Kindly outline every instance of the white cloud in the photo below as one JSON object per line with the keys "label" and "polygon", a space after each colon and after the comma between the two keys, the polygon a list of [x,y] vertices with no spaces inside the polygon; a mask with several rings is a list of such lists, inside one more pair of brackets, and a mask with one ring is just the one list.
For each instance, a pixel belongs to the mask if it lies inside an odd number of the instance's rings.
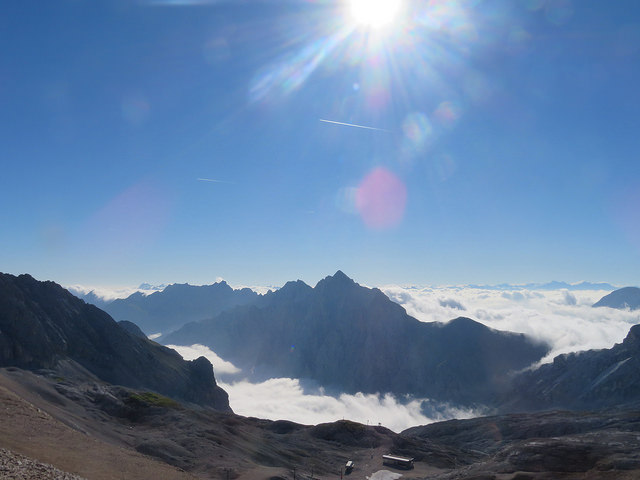
{"label": "white cloud", "polygon": [[[304,424],[315,424],[346,419],[365,424],[380,424],[397,432],[416,425],[421,425],[453,418],[470,418],[476,415],[472,410],[462,409],[432,402],[426,399],[408,398],[398,399],[391,394],[368,394],[358,393],[354,395],[345,394],[335,397],[324,394],[322,387],[313,393],[306,393],[298,380],[289,378],[275,378],[256,384],[244,380],[227,383],[219,379],[241,372],[233,364],[222,359],[206,346],[196,344],[191,346],[166,345],[190,361],[203,355],[212,362],[219,385],[229,394],[231,407],[236,414],[274,420],[288,420]],[[427,402],[430,416],[426,416],[421,409],[423,401]]]}
{"label": "white cloud", "polygon": [[202,356],[208,359],[212,363],[215,375],[222,374],[236,374],[242,371],[230,362],[224,360],[206,346],[198,344],[188,346],[166,345],[166,346],[175,350],[186,360],[193,360]]}
{"label": "white cloud", "polygon": [[85,295],[92,292],[99,298],[106,302],[121,298],[125,298],[136,292],[142,292],[145,296],[155,292],[155,290],[143,289],[136,287],[113,286],[111,287],[93,287],[76,284],[76,285],[65,286],[65,288],[75,295]]}
{"label": "white cloud", "polygon": [[474,411],[440,405],[439,412],[430,419],[421,410],[422,399],[411,398],[399,399],[390,394],[368,394],[358,393],[354,395],[343,394],[338,397],[329,396],[322,393],[306,394],[298,379],[274,378],[258,384],[253,384],[245,380],[232,383],[220,383],[221,387],[229,394],[231,407],[237,414],[275,420],[284,419],[304,424],[315,424],[347,419],[364,424],[382,425],[394,431],[399,432],[412,426],[421,425],[452,418],[470,418],[475,416]]}
{"label": "white cloud", "polygon": [[248,288],[253,291],[259,294],[259,295],[263,295],[271,291],[275,291],[279,289],[281,287],[271,286],[262,286],[240,285],[229,285],[235,290],[239,290],[244,288]]}
{"label": "white cloud", "polygon": [[459,302],[453,299],[448,298],[446,299],[441,299],[439,300],[439,304],[443,307],[447,307],[463,311],[467,309]]}
{"label": "white cloud", "polygon": [[[446,322],[463,314],[492,328],[524,333],[547,342],[552,346],[552,351],[544,360],[550,362],[557,354],[590,349],[609,348],[623,340],[632,325],[640,322],[638,313],[607,308],[594,308],[590,306],[604,295],[604,291],[530,290],[525,289],[511,292],[463,287],[408,287],[391,285],[380,288],[390,298],[405,307],[409,315],[426,322],[435,321]],[[451,307],[452,302],[441,302],[442,297],[465,305],[466,312]]]}

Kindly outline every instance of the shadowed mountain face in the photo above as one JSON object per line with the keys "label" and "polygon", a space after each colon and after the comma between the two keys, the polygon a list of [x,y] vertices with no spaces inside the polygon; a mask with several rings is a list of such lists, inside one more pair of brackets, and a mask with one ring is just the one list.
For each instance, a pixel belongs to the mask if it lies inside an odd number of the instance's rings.
{"label": "shadowed mountain face", "polygon": [[408,393],[462,404],[491,403],[494,395],[502,388],[508,372],[525,367],[538,360],[548,351],[548,347],[534,342],[522,335],[492,330],[470,319],[459,318],[447,324],[420,322],[406,314],[404,308],[388,299],[380,290],[362,287],[339,271],[334,276],[325,278],[312,288],[300,281],[288,283],[278,291],[269,293],[252,305],[224,312],[213,319],[189,324],[163,339],[166,343],[186,345],[196,343],[206,344],[224,358],[260,378],[283,376],[311,379],[326,387],[347,391]]}
{"label": "shadowed mountain face", "polygon": [[628,309],[633,310],[640,309],[640,288],[634,287],[626,287],[614,291],[600,299],[600,300],[593,305],[593,307],[609,307],[619,309]]}
{"label": "shadowed mountain face", "polygon": [[114,318],[119,321],[124,320],[135,323],[148,335],[160,332],[169,332],[189,322],[210,318],[225,310],[241,305],[252,303],[260,296],[248,288],[237,290],[232,289],[225,281],[210,285],[202,286],[194,286],[186,284],[173,284],[168,286],[162,291],[148,295],[138,292],[124,299],[118,299],[101,307]]}
{"label": "shadowed mountain face", "polygon": [[552,364],[542,365],[539,369],[521,374],[516,378],[512,389],[505,397],[505,411],[536,410],[555,408],[582,409],[592,409],[640,403],[640,325],[634,325],[623,342],[609,349],[596,350],[567,354],[556,357]]}
{"label": "shadowed mountain face", "polygon": [[107,314],[96,307],[83,302],[53,282],[40,282],[27,275],[14,276],[0,273],[0,366],[13,366],[30,369],[55,369],[71,360],[90,372],[101,380],[134,388],[150,389],[166,395],[228,411],[229,407],[227,394],[216,385],[211,364],[203,357],[187,363],[174,351],[126,330],[120,326]]}

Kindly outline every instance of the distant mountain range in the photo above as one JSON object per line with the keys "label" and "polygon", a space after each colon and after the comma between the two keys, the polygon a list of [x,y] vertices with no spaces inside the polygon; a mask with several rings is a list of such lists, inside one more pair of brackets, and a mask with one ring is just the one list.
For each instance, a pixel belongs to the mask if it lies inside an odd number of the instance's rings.
{"label": "distant mountain range", "polygon": [[259,298],[251,304],[224,311],[212,319],[189,323],[179,330],[162,338],[162,343],[186,345],[197,343],[206,345],[256,379],[281,376],[314,380],[325,387],[348,392],[382,392],[407,393],[467,405],[489,402],[505,386],[509,372],[527,367],[540,359],[549,351],[549,347],[520,334],[492,330],[473,320],[461,317],[446,324],[421,322],[408,315],[403,307],[393,302],[379,290],[362,287],[339,271],[334,275],[323,279],[313,288],[301,281],[288,283],[280,289]]}
{"label": "distant mountain range", "polygon": [[[103,297],[93,290],[88,292],[80,287],[69,287],[70,291],[79,298],[108,312],[114,319],[131,321],[137,324],[147,335],[170,332],[189,322],[210,318],[227,309],[242,305],[247,305],[257,300],[261,296],[249,288],[233,289],[226,282],[222,281],[211,285],[195,286],[187,284],[155,285],[144,283],[138,287],[138,291],[125,298],[116,299]],[[546,283],[532,283],[516,285],[507,284],[491,285],[467,285],[468,288],[502,291],[526,290],[613,290],[617,288],[607,283],[599,283],[583,282],[575,284],[553,281]],[[446,306],[463,310],[462,305],[448,303]]]}
{"label": "distant mountain range", "polygon": [[27,275],[0,274],[0,367],[10,366],[34,370],[43,369],[58,371],[62,375],[92,375],[107,382],[133,388],[146,389],[187,401],[211,406],[219,410],[229,411],[228,395],[216,384],[211,363],[203,357],[188,363],[175,351],[148,340],[132,325],[120,326],[106,313],[94,306],[87,304],[53,282],[40,282]]}
{"label": "distant mountain range", "polygon": [[610,291],[615,289],[616,287],[607,283],[594,283],[585,281],[574,284],[558,281],[553,281],[545,283],[509,284],[487,285],[468,285],[469,288],[473,288],[487,290],[543,290],[570,290],[574,291],[595,290],[606,290]]}
{"label": "distant mountain range", "polygon": [[249,288],[237,290],[232,289],[226,282],[222,281],[211,285],[195,286],[187,284],[174,284],[166,286],[162,291],[157,291],[148,295],[137,292],[124,299],[117,299],[101,307],[114,318],[119,321],[125,320],[133,322],[148,335],[161,332],[166,333],[178,328],[188,322],[210,318],[225,310],[236,306],[250,304],[260,296]]}
{"label": "distant mountain range", "polygon": [[640,309],[640,288],[636,287],[626,287],[616,290],[605,296],[593,305],[593,307],[607,307],[619,309],[626,309],[635,310]]}

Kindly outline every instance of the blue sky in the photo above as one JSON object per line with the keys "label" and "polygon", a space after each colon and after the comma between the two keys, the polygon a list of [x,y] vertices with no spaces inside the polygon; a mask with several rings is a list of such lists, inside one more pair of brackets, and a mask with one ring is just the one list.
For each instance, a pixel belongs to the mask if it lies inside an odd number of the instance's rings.
{"label": "blue sky", "polygon": [[[171,282],[210,283],[220,276],[233,283],[278,285],[298,277],[312,284],[339,269],[363,283],[447,284],[594,280],[637,285],[640,248],[640,5],[636,0],[465,0],[405,2],[398,17],[380,30],[355,23],[347,0],[231,1],[22,1],[3,2],[0,8],[0,202],[0,270],[71,284],[112,285]],[[365,129],[322,120],[372,127]]]}

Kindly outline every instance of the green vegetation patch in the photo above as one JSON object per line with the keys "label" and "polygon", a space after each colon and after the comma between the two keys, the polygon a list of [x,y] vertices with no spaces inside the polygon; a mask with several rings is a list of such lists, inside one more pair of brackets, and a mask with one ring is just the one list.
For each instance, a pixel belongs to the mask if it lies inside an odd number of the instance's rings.
{"label": "green vegetation patch", "polygon": [[141,392],[137,393],[131,394],[126,403],[138,404],[142,406],[155,406],[165,408],[176,408],[181,407],[179,403],[172,399],[156,393],[152,392]]}

